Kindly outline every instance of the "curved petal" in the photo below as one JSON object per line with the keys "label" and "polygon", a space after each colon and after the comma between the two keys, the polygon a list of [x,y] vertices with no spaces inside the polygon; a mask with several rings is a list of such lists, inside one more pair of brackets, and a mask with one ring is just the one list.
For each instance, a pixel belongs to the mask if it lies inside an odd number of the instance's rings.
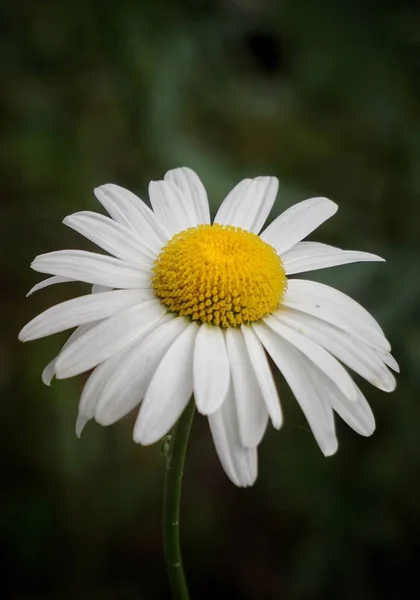
{"label": "curved petal", "polygon": [[330,245],[324,243],[312,241],[302,241],[297,243],[288,250],[282,253],[282,259],[286,261],[289,256],[293,258],[298,258],[305,257],[312,254],[329,254],[333,250],[339,250],[339,249]]}
{"label": "curved petal", "polygon": [[198,325],[192,321],[188,326],[176,339],[167,351],[155,372],[146,393],[138,416],[135,425],[133,435],[135,441],[144,445],[149,445],[158,441],[173,427],[185,408],[192,394],[193,382],[192,363],[195,339],[198,331]]}
{"label": "curved petal", "polygon": [[224,225],[236,225],[235,220],[236,215],[241,212],[241,203],[246,194],[249,194],[252,198],[255,191],[259,186],[251,179],[247,178],[247,179],[242,180],[231,190],[223,201],[218,210],[215,217],[214,222]]}
{"label": "curved petal", "polygon": [[57,276],[52,276],[36,284],[30,289],[26,295],[27,298],[34,293],[51,285],[59,284],[60,283],[73,282],[76,280],[65,277]]}
{"label": "curved petal", "polygon": [[158,301],[150,300],[130,307],[101,322],[60,353],[56,363],[56,378],[63,379],[77,375],[94,367],[100,363],[128,347],[131,343],[137,340],[155,326],[166,313]]}
{"label": "curved petal", "polygon": [[57,355],[53,360],[49,362],[43,370],[41,376],[42,381],[45,385],[50,386],[53,379],[55,375],[55,366]]}
{"label": "curved petal", "polygon": [[277,388],[265,351],[259,339],[251,327],[242,325],[241,328],[247,349],[251,365],[266,405],[267,410],[273,425],[277,429],[281,428],[283,421],[283,416]]}
{"label": "curved petal", "polygon": [[273,221],[262,233],[260,237],[266,242],[275,248],[277,252],[281,255],[303,239],[316,229],[324,222],[336,213],[338,206],[329,199],[320,197],[321,198],[314,198],[303,201],[289,208]]}
{"label": "curved petal", "polygon": [[327,384],[326,388],[330,402],[333,408],[345,423],[360,435],[365,436],[371,436],[375,430],[375,419],[372,410],[359,388],[358,391],[358,398],[356,402],[348,402],[334,385],[332,390]]}
{"label": "curved petal", "polygon": [[153,212],[141,199],[131,192],[115,184],[107,184],[99,187],[94,190],[95,196],[114,220],[134,230],[141,235],[142,241],[146,243],[155,253],[158,253],[163,245],[167,242],[170,236],[164,229],[161,223],[158,222]]}
{"label": "curved petal", "polygon": [[76,421],[75,430],[76,435],[79,439],[86,425],[90,419],[87,418],[82,416],[83,415],[78,414]]}
{"label": "curved petal", "polygon": [[336,266],[358,262],[384,262],[384,259],[374,254],[364,252],[344,250],[323,244],[319,244],[314,242],[301,242],[282,255],[283,264],[287,275],[306,272],[319,269],[328,268]]}
{"label": "curved petal", "polygon": [[[60,352],[71,344],[85,333],[90,329],[98,323],[94,322],[86,325],[82,325],[77,328],[69,337],[61,349]],[[60,353],[44,368],[42,374],[42,380],[45,385],[50,386],[51,382],[55,375],[55,367],[56,361]]]}
{"label": "curved petal", "polygon": [[110,425],[123,417],[139,404],[145,393],[155,370],[166,352],[176,338],[188,325],[188,321],[181,318],[176,318],[168,314],[162,321],[160,325],[151,331],[137,342],[126,355],[117,372],[105,385],[95,409],[95,420],[102,425]]}
{"label": "curved petal", "polygon": [[326,457],[335,453],[338,447],[335,429],[333,412],[331,406],[318,382],[314,378],[314,373],[316,369],[306,357],[292,345],[278,335],[267,326],[263,324],[255,324],[253,328],[267,351],[270,355],[284,377],[304,413],[313,434],[321,450]]}
{"label": "curved petal", "polygon": [[113,288],[106,286],[99,285],[97,284],[93,284],[91,289],[91,293],[94,294],[100,293],[113,290]]}
{"label": "curved petal", "polygon": [[284,311],[280,310],[272,316],[319,344],[326,350],[377,388],[387,392],[393,391],[397,385],[395,379],[374,350],[356,338],[336,327],[311,315],[292,310]]}
{"label": "curved petal", "polygon": [[195,216],[197,224],[210,224],[210,216],[209,205],[206,191],[200,179],[194,171],[185,167],[170,170],[166,173],[164,179],[176,185],[190,205],[190,210]]}
{"label": "curved petal", "polygon": [[327,376],[331,379],[348,399],[355,402],[357,398],[357,390],[354,381],[346,370],[333,356],[317,343],[306,337],[297,331],[284,324],[274,317],[271,316],[263,320],[267,325],[290,344],[297,348],[303,354]]}
{"label": "curved petal", "polygon": [[310,294],[319,297],[337,304],[343,308],[357,316],[365,322],[368,326],[376,328],[383,334],[383,331],[380,325],[368,310],[351,297],[333,287],[314,281],[303,279],[292,279],[288,281],[288,289],[298,292]]}
{"label": "curved petal", "polygon": [[204,415],[210,414],[219,408],[225,398],[228,391],[230,380],[230,372],[229,361],[224,336],[222,330],[218,327],[213,326],[201,325],[198,332],[195,342],[193,362],[194,397],[198,411]]}
{"label": "curved petal", "polygon": [[179,232],[198,225],[199,224],[198,217],[193,206],[188,197],[181,192],[176,185],[169,181],[152,181],[149,185],[149,198],[155,214],[163,224],[165,228],[171,236]]}
{"label": "curved petal", "polygon": [[233,483],[240,487],[245,487],[253,485],[257,477],[258,466],[257,461],[257,448],[247,448],[242,445],[240,440],[238,423],[235,404],[232,387],[230,386],[227,397],[220,408],[208,417],[210,428],[218,457],[226,474]]}
{"label": "curved petal", "polygon": [[136,268],[117,258],[80,250],[61,250],[37,256],[30,267],[38,272],[69,277],[73,280],[102,285],[113,288],[132,288],[145,289],[150,288],[150,271],[146,268],[140,268],[140,265]]}
{"label": "curved petal", "polygon": [[100,399],[103,390],[108,381],[114,377],[128,353],[128,349],[124,352],[121,352],[105,361],[95,368],[89,376],[83,388],[79,403],[78,414],[76,425],[76,436],[80,437],[83,429],[88,421],[94,417],[96,406]]}
{"label": "curved petal", "polygon": [[390,368],[394,371],[398,373],[400,373],[400,369],[399,365],[395,359],[390,353],[386,353],[376,350],[375,351],[376,353],[383,362]]}
{"label": "curved petal", "polygon": [[236,226],[254,233],[258,233],[265,222],[269,214],[274,203],[278,188],[278,179],[274,177],[259,177],[253,180],[247,179],[242,181],[234,187],[225,199],[217,212],[215,219],[215,223]]}
{"label": "curved petal", "polygon": [[240,329],[228,328],[226,331],[226,344],[228,353],[236,407],[238,418],[240,438],[243,446],[250,447],[254,447],[259,444],[265,432],[268,420],[268,412],[251,364],[243,336]]}
{"label": "curved petal", "polygon": [[[98,321],[95,321],[88,324],[79,326],[70,336],[67,340],[63,346],[60,351],[67,347],[87,331],[98,323]],[[41,376],[42,380],[45,385],[50,386],[53,379],[55,375],[55,366],[58,355],[44,368]],[[106,291],[110,291],[110,289],[103,286],[92,286],[92,294],[98,293]],[[80,432],[83,429],[84,425],[80,428]]]}
{"label": "curved petal", "polygon": [[308,241],[299,242],[287,251],[282,254],[281,258],[285,269],[293,270],[293,261],[308,258],[306,257],[314,255],[321,256],[331,254],[332,250],[340,250],[324,243]]}
{"label": "curved petal", "polygon": [[135,265],[142,264],[147,270],[151,268],[156,255],[147,245],[141,242],[139,235],[134,233],[132,229],[117,222],[103,215],[89,211],[83,211],[67,216],[63,221],[63,223],[88,239],[98,246],[116,257]]}
{"label": "curved petal", "polygon": [[259,176],[254,179],[263,184],[265,189],[256,219],[250,231],[259,234],[269,215],[276,199],[279,187],[279,181],[277,177],[269,176]]}
{"label": "curved petal", "polygon": [[335,294],[329,286],[320,287],[314,286],[312,282],[301,280],[297,285],[295,280],[288,280],[288,288],[282,301],[282,307],[292,308],[310,314],[332,324],[359,339],[369,346],[388,353],[391,347],[383,334],[371,321],[372,317],[367,317],[360,309],[356,311],[355,305],[348,296],[348,301],[344,300],[344,295]]}
{"label": "curved petal", "polygon": [[150,292],[134,290],[118,290],[114,291],[86,295],[63,302],[48,309],[30,321],[19,333],[19,340],[26,341],[37,339],[81,325],[106,318],[133,305],[144,302],[153,298]]}

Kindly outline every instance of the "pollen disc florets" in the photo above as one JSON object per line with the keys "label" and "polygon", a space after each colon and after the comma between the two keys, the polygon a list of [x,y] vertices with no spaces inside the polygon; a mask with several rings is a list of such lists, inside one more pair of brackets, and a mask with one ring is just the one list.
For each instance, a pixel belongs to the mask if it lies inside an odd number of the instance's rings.
{"label": "pollen disc florets", "polygon": [[197,321],[223,327],[237,326],[257,321],[268,315],[277,309],[287,287],[287,280],[281,259],[273,248],[256,235],[239,228],[214,224],[190,228],[175,235],[160,252],[154,264],[152,280],[152,286],[157,297],[170,311]]}

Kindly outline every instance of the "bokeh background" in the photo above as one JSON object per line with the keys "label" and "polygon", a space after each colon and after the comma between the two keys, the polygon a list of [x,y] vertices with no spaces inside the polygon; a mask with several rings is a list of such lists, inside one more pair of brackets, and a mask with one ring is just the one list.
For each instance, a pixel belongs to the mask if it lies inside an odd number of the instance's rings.
{"label": "bokeh background", "polygon": [[91,189],[105,182],[119,183],[146,198],[147,183],[174,166],[188,165],[197,171],[209,190],[213,213],[230,187],[243,177],[270,174],[279,176],[282,185],[272,216],[294,202],[318,194],[337,200],[341,210],[311,238],[347,248],[375,252],[387,258],[387,263],[351,265],[310,274],[352,295],[374,313],[385,328],[402,371],[396,393],[389,395],[362,384],[378,419],[374,438],[363,439],[338,422],[340,449],[334,458],[322,457],[298,408],[283,384],[280,390],[287,419],[281,432],[268,431],[260,451],[260,475],[254,489],[238,490],[227,480],[216,458],[205,419],[196,418],[187,460],[182,513],[184,557],[193,598],[382,600],[420,597],[419,563],[420,553],[420,271],[419,211],[420,183],[420,18],[418,3],[401,0],[218,0],[94,1],[18,1],[1,4],[1,254],[1,342],[0,349],[2,493],[0,509],[2,589],[11,600],[157,600],[169,597],[161,549],[160,521],[163,462],[158,445],[145,449],[131,442],[134,415],[107,429],[90,423],[80,441],[73,434],[83,376],[44,387],[39,376],[66,336],[20,345],[15,336],[24,323],[47,307],[83,291],[83,286],[58,285],[25,300],[25,293],[40,277],[28,268],[34,255],[56,249],[88,246],[60,222],[68,212],[98,209]]}

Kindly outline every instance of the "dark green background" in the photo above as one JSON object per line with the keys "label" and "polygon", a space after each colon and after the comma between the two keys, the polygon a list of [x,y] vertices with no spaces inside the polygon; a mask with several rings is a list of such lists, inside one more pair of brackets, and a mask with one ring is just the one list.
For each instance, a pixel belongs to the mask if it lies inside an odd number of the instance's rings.
{"label": "dark green background", "polygon": [[338,423],[340,448],[336,457],[323,458],[294,400],[282,384],[281,393],[287,421],[280,432],[269,431],[260,449],[260,477],[252,490],[237,490],[227,479],[217,461],[205,419],[196,419],[188,454],[183,501],[183,540],[186,567],[194,600],[216,598],[304,600],[309,599],[379,600],[419,597],[420,521],[419,444],[420,244],[419,239],[420,155],[420,15],[417,2],[297,0],[144,1],[2,2],[1,17],[1,256],[1,436],[2,442],[1,587],[12,600],[151,600],[169,598],[159,537],[163,464],[158,445],[143,449],[130,440],[134,415],[108,429],[90,423],[80,441],[73,434],[82,377],[42,386],[39,375],[66,337],[60,335],[23,346],[16,341],[17,331],[38,312],[83,290],[83,286],[58,286],[25,300],[25,293],[39,278],[28,266],[36,254],[62,248],[89,247],[60,222],[67,213],[98,208],[91,189],[104,182],[118,183],[146,197],[147,183],[174,166],[186,165],[198,171],[209,191],[213,213],[230,187],[243,177],[270,174],[280,177],[281,189],[273,216],[297,200],[323,194],[338,202],[341,210],[311,238],[348,248],[376,252],[388,259],[386,263],[350,265],[313,275],[351,294],[373,312],[386,330],[402,370],[397,391],[389,396],[363,384],[377,417],[377,433],[366,440]]}

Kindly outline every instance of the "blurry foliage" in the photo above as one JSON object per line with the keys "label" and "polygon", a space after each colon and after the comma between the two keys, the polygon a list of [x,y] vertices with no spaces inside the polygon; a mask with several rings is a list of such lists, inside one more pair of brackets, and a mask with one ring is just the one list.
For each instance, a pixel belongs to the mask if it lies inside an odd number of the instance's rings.
{"label": "blurry foliage", "polygon": [[147,183],[178,164],[195,168],[209,189],[213,213],[228,189],[242,177],[271,173],[280,177],[281,188],[273,216],[297,200],[314,195],[330,196],[340,204],[340,212],[315,235],[319,240],[386,256],[387,264],[359,264],[317,273],[316,278],[349,293],[371,309],[388,334],[402,370],[397,391],[389,397],[362,384],[378,418],[376,435],[367,441],[339,424],[340,450],[335,457],[324,460],[287,388],[280,382],[287,421],[280,433],[268,432],[260,451],[260,476],[253,490],[238,490],[227,481],[216,458],[205,420],[197,418],[189,451],[183,501],[185,560],[194,598],[391,599],[420,594],[417,569],[420,529],[419,358],[420,333],[419,220],[420,168],[420,12],[416,2],[384,0],[341,2],[330,0],[170,0],[72,3],[24,0],[1,4],[1,52],[2,64],[1,124],[2,188],[0,229],[2,279],[1,410],[3,473],[1,525],[4,575],[2,585],[9,599],[155,599],[168,597],[160,544],[160,500],[163,464],[158,447],[140,448],[131,441],[132,417],[106,430],[91,424],[79,442],[73,432],[82,378],[42,386],[39,373],[64,341],[60,336],[22,346],[15,341],[18,330],[31,316],[80,291],[74,284],[46,290],[25,302],[25,291],[38,279],[28,267],[35,254],[84,243],[59,223],[68,212],[98,208],[90,190],[110,180],[146,196]]}

